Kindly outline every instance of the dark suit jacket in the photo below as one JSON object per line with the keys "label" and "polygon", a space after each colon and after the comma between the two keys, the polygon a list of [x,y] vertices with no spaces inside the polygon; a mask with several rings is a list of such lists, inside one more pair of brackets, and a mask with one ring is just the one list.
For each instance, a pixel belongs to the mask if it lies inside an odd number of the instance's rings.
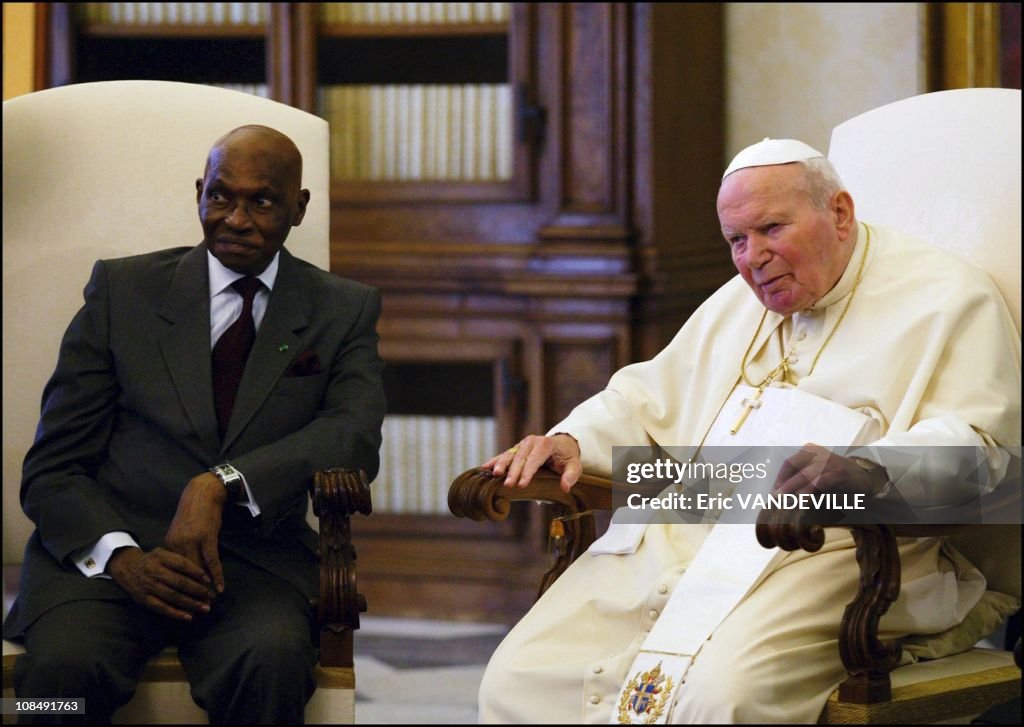
{"label": "dark suit jacket", "polygon": [[85,291],[85,304],[65,332],[56,369],[44,392],[42,414],[35,442],[25,458],[21,496],[23,507],[37,528],[27,544],[19,596],[4,626],[5,637],[16,637],[43,612],[59,603],[84,598],[126,598],[126,593],[110,580],[84,577],[67,556],[113,530],[129,531],[146,551],[161,544],[187,481],[216,463],[229,461],[243,473],[262,511],[257,519],[241,506],[226,504],[219,546],[289,581],[310,597],[318,591],[314,533],[306,524],[307,490],[313,470],[332,467],[362,468],[372,480],[379,467],[380,430],[385,407],[375,326],[380,310],[380,294],[375,289],[334,276],[281,251],[278,276],[242,380],[224,442],[219,439],[212,395],[207,251],[202,245],[97,262]]}

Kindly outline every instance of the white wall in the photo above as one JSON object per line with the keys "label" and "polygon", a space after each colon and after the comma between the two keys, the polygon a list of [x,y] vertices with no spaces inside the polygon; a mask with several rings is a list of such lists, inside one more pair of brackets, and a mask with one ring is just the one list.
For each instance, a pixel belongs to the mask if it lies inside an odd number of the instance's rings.
{"label": "white wall", "polygon": [[775,138],[797,138],[826,153],[832,126],[878,106],[924,92],[921,3],[729,3],[726,8],[726,162],[739,150],[768,136]]}

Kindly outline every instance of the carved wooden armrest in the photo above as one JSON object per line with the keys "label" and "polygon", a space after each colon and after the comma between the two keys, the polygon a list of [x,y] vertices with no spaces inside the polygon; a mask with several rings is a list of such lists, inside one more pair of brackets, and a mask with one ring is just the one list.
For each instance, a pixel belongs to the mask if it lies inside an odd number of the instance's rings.
{"label": "carved wooden armrest", "polygon": [[555,518],[552,522],[552,542],[555,548],[554,564],[544,575],[538,594],[538,598],[561,575],[575,559],[589,548],[595,538],[594,510],[611,510],[612,492],[610,480],[584,474],[567,494],[559,487],[560,475],[545,468],[538,471],[527,487],[503,487],[505,476],[497,477],[488,470],[478,468],[464,472],[451,485],[448,498],[449,509],[454,515],[480,521],[501,521],[507,518],[511,502],[522,500],[549,503],[554,510]]}
{"label": "carved wooden armrest", "polygon": [[366,611],[366,599],[357,592],[355,561],[356,555],[351,536],[350,516],[357,512],[368,516],[372,509],[368,480],[364,472],[341,469],[315,471],[311,488],[313,510],[319,520],[320,594],[315,604],[320,640],[320,665],[326,667],[351,667],[353,663],[353,631],[359,628],[359,613]]}
{"label": "carved wooden armrest", "polygon": [[[879,620],[899,594],[901,583],[901,569],[896,537],[949,536],[964,526],[848,524],[835,526],[850,528],[856,544],[856,558],[861,572],[857,596],[846,606],[840,626],[839,641],[840,655],[849,676],[839,687],[840,701],[865,704],[891,700],[891,686],[889,674],[900,662],[902,648],[898,641],[881,641],[878,637]],[[824,544],[824,528],[833,526],[820,524],[821,513],[796,510],[764,510],[758,517],[756,532],[759,543],[766,548],[777,547],[789,551],[800,549],[815,553]]]}

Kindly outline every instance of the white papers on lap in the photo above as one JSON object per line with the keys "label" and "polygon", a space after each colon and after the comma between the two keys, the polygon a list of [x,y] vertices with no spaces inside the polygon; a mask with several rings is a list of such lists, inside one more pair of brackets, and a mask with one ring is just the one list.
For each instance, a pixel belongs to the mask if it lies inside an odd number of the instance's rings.
{"label": "white papers on lap", "polygon": [[757,391],[752,387],[741,385],[736,387],[717,417],[704,441],[704,447],[727,446],[787,446],[798,447],[811,442],[827,447],[848,448],[867,444],[881,437],[881,427],[877,420],[860,412],[791,386],[769,387],[765,390],[758,405],[751,412],[735,434],[730,431],[745,409],[745,400],[751,399]]}
{"label": "white papers on lap", "polygon": [[[735,435],[730,431],[746,407],[744,401],[753,397],[756,389],[741,385],[736,387],[710,428],[702,447],[703,457],[712,461],[724,458],[734,461],[741,456],[743,448],[760,447],[799,447],[810,442],[833,448],[840,454],[847,449],[867,444],[881,437],[879,421],[860,412],[790,386],[770,387],[763,392],[759,406],[752,410]],[[637,522],[644,514],[629,512],[629,522],[620,522],[625,514],[616,511],[607,532],[592,544],[588,552],[592,555],[621,555],[635,553],[642,540],[647,524]],[[687,444],[666,442],[664,446]],[[717,447],[730,448],[716,452]]]}
{"label": "white papers on lap", "polygon": [[[768,387],[734,434],[733,429],[756,390],[751,387],[741,385],[735,388],[710,429],[701,451],[701,458],[711,463],[726,462],[733,466],[745,462],[766,467],[767,478],[745,478],[739,483],[719,481],[711,483],[711,489],[718,494],[730,497],[737,494],[766,495],[771,493],[777,475],[785,460],[809,442],[822,446],[841,456],[851,449],[877,440],[881,435],[881,424],[870,416],[792,386]],[[736,509],[729,511],[707,511],[704,518],[711,522],[750,522],[751,513]]]}

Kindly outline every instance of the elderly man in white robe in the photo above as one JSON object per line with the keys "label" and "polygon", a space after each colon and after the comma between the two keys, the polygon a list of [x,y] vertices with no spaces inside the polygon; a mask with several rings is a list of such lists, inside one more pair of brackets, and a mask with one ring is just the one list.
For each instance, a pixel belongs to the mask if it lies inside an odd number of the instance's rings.
{"label": "elderly man in white robe", "polygon": [[[721,228],[739,274],[705,302],[658,357],[617,371],[605,390],[583,403],[545,436],[530,436],[485,463],[510,486],[525,486],[541,465],[561,473],[562,489],[571,488],[582,472],[611,476],[613,445],[697,446],[739,426],[747,403],[764,395],[756,416],[771,423],[772,396],[798,396],[850,415],[871,442],[860,457],[829,456],[826,471],[793,469],[777,486],[790,493],[818,489],[875,496],[895,490],[904,501],[922,506],[955,503],[971,495],[951,472],[959,466],[936,457],[926,469],[882,461],[885,448],[958,446],[949,452],[976,451],[994,480],[1006,463],[1006,448],[1020,445],[1021,343],[1003,299],[984,273],[904,233],[856,220],[854,202],[825,156],[799,141],[767,139],[740,152],[724,173],[717,204]],[[846,676],[838,653],[836,625],[858,589],[853,539],[844,529],[830,529],[820,552],[777,553],[755,567],[753,579],[723,603],[707,597],[695,575],[711,525],[614,526],[566,571],[503,641],[487,668],[479,693],[482,722],[606,723],[651,715],[626,715],[628,687],[664,611],[689,596],[690,604],[676,613],[668,631],[689,630],[693,647],[678,668],[677,687],[659,720],[679,723],[816,722],[829,694]],[[881,623],[882,638],[938,633],[958,626],[985,593],[984,576],[942,540],[935,538],[900,538],[904,587]],[[792,420],[781,425],[802,437],[815,423]],[[701,609],[722,611],[709,620]],[[815,444],[803,450],[814,460]]]}

